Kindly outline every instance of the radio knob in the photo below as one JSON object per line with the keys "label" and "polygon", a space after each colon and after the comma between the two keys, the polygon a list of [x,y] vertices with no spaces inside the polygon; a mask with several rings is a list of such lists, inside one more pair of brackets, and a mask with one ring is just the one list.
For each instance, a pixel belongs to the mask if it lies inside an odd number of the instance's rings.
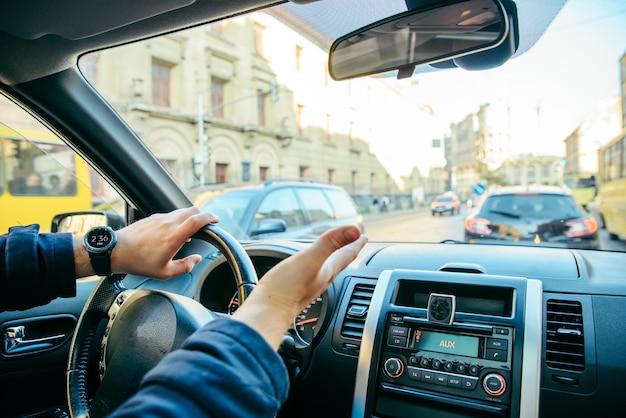
{"label": "radio knob", "polygon": [[402,361],[397,358],[393,357],[386,360],[383,367],[384,373],[389,377],[393,379],[400,377],[404,371],[404,365]]}
{"label": "radio knob", "polygon": [[498,373],[489,373],[484,377],[483,382],[483,388],[486,393],[494,397],[499,397],[505,392],[506,388],[506,381],[503,376]]}

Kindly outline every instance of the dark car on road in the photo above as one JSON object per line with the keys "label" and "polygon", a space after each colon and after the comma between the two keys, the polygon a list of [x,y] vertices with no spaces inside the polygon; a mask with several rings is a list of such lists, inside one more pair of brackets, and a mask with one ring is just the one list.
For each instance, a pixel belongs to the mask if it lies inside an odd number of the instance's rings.
{"label": "dark car on road", "polygon": [[511,243],[572,248],[598,249],[599,245],[598,226],[597,222],[585,212],[574,200],[568,191],[557,187],[502,187],[490,192],[482,199],[480,205],[465,219],[465,240],[472,243],[487,241],[506,241]]}
{"label": "dark car on road", "polygon": [[355,224],[364,232],[363,218],[355,202],[343,188],[322,182],[300,181],[284,181],[272,179],[260,185],[210,191],[200,194],[194,201],[203,211],[215,212],[220,218],[220,226],[238,239],[243,240],[265,238],[314,238],[333,227],[346,224]]}

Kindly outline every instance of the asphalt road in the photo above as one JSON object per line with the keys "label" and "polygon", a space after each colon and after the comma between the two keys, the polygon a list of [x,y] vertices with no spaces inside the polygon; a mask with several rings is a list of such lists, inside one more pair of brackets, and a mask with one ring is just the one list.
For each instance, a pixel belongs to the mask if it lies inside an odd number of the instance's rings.
{"label": "asphalt road", "polygon": [[[418,209],[411,209],[369,214],[364,215],[365,221],[365,231],[371,241],[420,242],[440,242],[447,239],[463,241],[464,221],[468,208],[462,208],[461,214],[452,216],[448,214],[432,217],[428,208],[420,208]],[[600,229],[600,246],[601,250],[626,251],[626,240],[610,240],[607,231]]]}

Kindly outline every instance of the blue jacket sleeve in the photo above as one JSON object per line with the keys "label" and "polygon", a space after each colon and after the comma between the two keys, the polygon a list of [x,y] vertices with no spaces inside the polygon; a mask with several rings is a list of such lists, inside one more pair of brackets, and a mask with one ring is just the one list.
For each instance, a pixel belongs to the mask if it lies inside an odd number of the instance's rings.
{"label": "blue jacket sleeve", "polygon": [[76,278],[73,249],[73,239],[70,233],[39,234],[39,225],[30,225],[23,227],[14,227],[9,229],[8,233],[0,236],[0,250],[2,254],[0,261],[0,312],[12,310],[21,310],[43,305],[58,297],[71,297],[76,295]]}
{"label": "blue jacket sleeve", "polygon": [[181,348],[169,354],[144,377],[140,390],[113,413],[112,417],[244,417],[275,417],[288,394],[289,381],[286,368],[280,357],[257,332],[241,322],[227,318],[220,318],[210,322],[187,339]]}

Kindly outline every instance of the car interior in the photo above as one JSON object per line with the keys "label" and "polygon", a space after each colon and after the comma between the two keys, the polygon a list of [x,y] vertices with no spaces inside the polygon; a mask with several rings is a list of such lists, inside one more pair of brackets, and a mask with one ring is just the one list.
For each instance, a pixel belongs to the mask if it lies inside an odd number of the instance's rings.
{"label": "car interior", "polygon": [[[297,317],[279,349],[289,373],[290,392],[277,417],[507,417],[625,417],[622,381],[626,373],[626,282],[623,270],[626,254],[623,250],[590,250],[519,245],[469,244],[454,240],[431,242],[370,239],[358,257]],[[570,0],[450,0],[434,1],[321,0],[317,1],[221,0],[44,2],[38,0],[5,3],[0,18],[0,92],[57,135],[115,189],[124,201],[123,220],[110,215],[104,222],[126,224],[150,215],[192,205],[193,199],[118,112],[118,103],[111,104],[90,83],[77,63],[84,54],[263,11],[320,47],[328,59],[328,73],[335,83],[352,83],[369,76],[409,83],[420,74],[481,71],[506,65],[529,54]],[[143,375],[190,334],[215,317],[230,315],[270,268],[311,245],[312,239],[273,238],[239,241],[217,225],[203,228],[182,249],[180,255],[199,253],[205,258],[190,273],[165,281],[131,275],[77,279],[77,295],[23,311],[0,312],[0,415],[8,417],[104,417],[135,392]],[[470,4],[484,12],[460,30],[445,20]],[[584,57],[563,56],[563,71]],[[461,217],[432,217],[428,208],[428,219],[458,221],[463,229]],[[121,312],[134,313],[130,322],[114,321]],[[134,331],[141,328],[151,334],[149,344]],[[439,33],[427,41],[418,37],[431,31]],[[579,45],[582,55],[597,46]],[[62,231],[62,216],[54,225]]]}

